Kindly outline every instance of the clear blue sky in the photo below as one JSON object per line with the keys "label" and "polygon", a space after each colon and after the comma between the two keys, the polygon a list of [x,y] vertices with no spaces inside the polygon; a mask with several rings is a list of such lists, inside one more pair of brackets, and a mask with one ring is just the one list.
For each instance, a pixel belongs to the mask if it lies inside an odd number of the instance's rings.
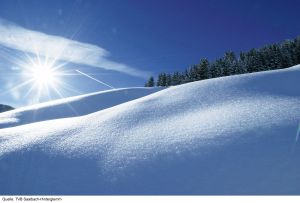
{"label": "clear blue sky", "polygon": [[[198,0],[79,0],[25,0],[0,0],[0,18],[27,29],[51,35],[55,35],[98,46],[108,51],[110,60],[121,63],[145,72],[150,72],[154,75],[163,71],[170,72],[183,70],[190,65],[198,63],[200,59],[205,57],[211,60],[221,56],[225,51],[230,50],[237,52],[263,46],[263,45],[297,37],[300,33],[300,1],[292,0],[279,1],[269,0],[248,0],[243,1],[235,0],[204,1]],[[25,95],[27,87],[23,87],[13,93],[2,93],[22,81],[18,77],[18,69],[13,68],[13,61],[7,56],[10,54],[14,55],[14,51],[5,49],[0,46],[1,51],[0,60],[0,82],[4,85],[0,86],[0,103],[5,103],[17,106],[27,105],[30,101],[30,96]],[[84,65],[76,65],[77,69],[93,75],[92,76],[115,87],[144,86],[145,79],[110,70],[105,70]],[[76,91],[61,90],[64,96],[69,96],[107,89],[106,87],[84,76],[76,75],[62,78]],[[70,70],[75,66],[69,65],[63,68]],[[59,98],[53,92],[51,98]],[[44,101],[50,98],[42,98]]]}

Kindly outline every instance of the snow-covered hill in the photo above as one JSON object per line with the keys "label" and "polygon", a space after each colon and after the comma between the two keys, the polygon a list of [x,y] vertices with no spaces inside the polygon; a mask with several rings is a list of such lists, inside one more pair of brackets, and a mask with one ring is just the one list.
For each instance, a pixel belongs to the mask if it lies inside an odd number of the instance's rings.
{"label": "snow-covered hill", "polygon": [[[34,123],[0,130],[0,194],[7,194],[300,194],[299,126],[300,120],[300,65],[288,69],[269,72],[227,77],[196,82],[169,88],[113,107],[101,110],[96,106],[93,113],[78,117],[72,117]],[[76,111],[81,111],[82,105],[78,104]],[[25,117],[21,120],[29,119]]]}
{"label": "snow-covered hill", "polygon": [[8,111],[15,109],[14,108],[10,106],[2,104],[0,104],[0,113]]}
{"label": "snow-covered hill", "polygon": [[94,112],[114,106],[122,103],[142,97],[155,92],[161,90],[161,88],[123,88],[121,89],[117,89],[99,92],[78,96],[47,102],[31,106],[20,108],[13,111],[8,112],[0,114],[0,128],[13,127],[19,125],[48,120],[78,116],[86,115]]}

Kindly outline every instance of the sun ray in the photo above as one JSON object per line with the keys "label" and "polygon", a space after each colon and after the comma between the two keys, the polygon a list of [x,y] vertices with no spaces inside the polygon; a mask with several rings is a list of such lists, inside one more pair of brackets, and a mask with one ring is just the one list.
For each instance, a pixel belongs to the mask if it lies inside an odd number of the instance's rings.
{"label": "sun ray", "polygon": [[27,91],[23,97],[24,98],[28,98],[26,97],[30,95],[30,94],[34,89],[35,88],[34,85],[31,85],[30,89]]}
{"label": "sun ray", "polygon": [[[104,82],[93,77],[93,75],[87,74],[81,71],[72,69],[64,69],[71,63],[68,61],[61,61],[60,55],[63,51],[65,47],[63,45],[55,56],[41,55],[39,52],[39,48],[37,44],[34,44],[33,48],[35,52],[31,53],[21,51],[19,52],[14,52],[7,48],[0,48],[0,56],[11,62],[16,68],[12,75],[16,78],[18,77],[22,80],[20,83],[4,92],[0,93],[1,95],[16,91],[20,88],[22,88],[21,99],[32,100],[28,103],[38,103],[42,101],[49,100],[56,98],[64,98],[64,92],[71,92],[77,95],[82,93],[66,82],[61,80],[65,76],[70,76],[70,77],[79,75],[87,77],[109,88],[114,89],[114,87]],[[25,89],[26,86],[30,86]]]}
{"label": "sun ray", "polygon": [[[66,103],[73,113],[77,116],[79,115],[79,114],[73,106],[67,102]],[[53,87],[55,92],[62,98],[65,98],[59,90],[55,87]]]}
{"label": "sun ray", "polygon": [[77,94],[84,94],[82,92],[77,90],[68,84],[64,82],[60,81],[60,87],[67,90],[71,91]]}
{"label": "sun ray", "polygon": [[[30,94],[32,99],[31,103],[37,103],[45,99],[49,100],[53,98],[51,94],[57,92],[54,91],[54,87],[61,85],[60,79],[65,73],[61,71],[66,63],[55,63],[55,60],[46,56],[42,58],[38,53],[34,56],[29,55],[24,53],[25,61],[23,58],[23,63],[21,60],[16,62],[20,70],[19,75],[20,73],[21,78],[24,82],[16,86],[15,88],[20,88],[26,85],[31,85],[22,97],[23,98],[27,98]],[[13,88],[6,91],[13,91]]]}
{"label": "sun ray", "polygon": [[25,81],[20,84],[13,87],[7,90],[0,94],[1,95],[3,95],[16,90],[17,89],[21,88],[29,84],[34,80],[32,79]]}

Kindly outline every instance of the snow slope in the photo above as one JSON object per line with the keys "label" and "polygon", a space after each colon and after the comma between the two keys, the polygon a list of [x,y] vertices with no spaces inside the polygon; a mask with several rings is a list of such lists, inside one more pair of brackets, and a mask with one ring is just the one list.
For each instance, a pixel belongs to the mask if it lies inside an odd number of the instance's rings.
{"label": "snow slope", "polygon": [[114,106],[122,103],[142,97],[155,92],[161,90],[161,88],[123,88],[121,89],[117,89],[99,92],[78,96],[52,101],[30,106],[21,108],[15,110],[0,114],[0,128],[12,127],[25,124],[47,120],[70,117],[79,116],[85,115],[91,113]]}
{"label": "snow slope", "polygon": [[14,108],[10,106],[2,104],[0,104],[0,113],[7,111],[13,110]]}
{"label": "snow slope", "polygon": [[95,107],[95,112],[84,116],[59,119],[24,125],[0,130],[0,194],[142,194],[293,194],[300,194],[300,161],[299,156],[300,90],[299,82],[300,74],[300,65],[289,69],[214,79],[196,82],[169,88],[141,98],[99,111]]}

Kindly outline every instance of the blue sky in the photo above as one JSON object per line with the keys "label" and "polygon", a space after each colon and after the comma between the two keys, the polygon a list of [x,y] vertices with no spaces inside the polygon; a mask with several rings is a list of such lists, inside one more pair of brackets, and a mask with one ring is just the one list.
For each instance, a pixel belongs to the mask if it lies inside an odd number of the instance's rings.
{"label": "blue sky", "polygon": [[[61,39],[70,43],[69,50],[79,49],[71,58],[67,51],[61,55],[61,61],[70,60],[62,69],[70,74],[60,77],[67,84],[69,88],[57,86],[61,96],[51,89],[49,95],[40,95],[40,101],[42,101],[108,89],[109,88],[74,71],[79,70],[114,87],[143,86],[147,76],[156,74],[163,71],[167,72],[180,71],[191,65],[199,62],[201,58],[207,58],[211,60],[221,56],[225,51],[230,50],[237,52],[296,37],[300,34],[299,13],[300,1],[292,0],[281,1],[263,0],[240,1],[234,0],[223,1],[179,0],[86,0],[78,1],[64,0],[25,0],[0,0],[0,26],[7,34],[7,39],[0,40],[0,80],[2,84],[0,88],[0,102],[17,106],[22,106],[37,102],[35,89],[28,93],[30,85],[12,89],[23,82],[23,67],[18,67],[22,60],[26,61],[24,55],[28,55],[33,57],[31,44],[36,42],[40,52],[54,51],[44,47],[49,46],[55,46]],[[19,37],[23,32],[38,39],[30,44],[26,38]],[[16,41],[9,42],[15,35],[20,38]],[[87,56],[92,54],[92,58]]]}

